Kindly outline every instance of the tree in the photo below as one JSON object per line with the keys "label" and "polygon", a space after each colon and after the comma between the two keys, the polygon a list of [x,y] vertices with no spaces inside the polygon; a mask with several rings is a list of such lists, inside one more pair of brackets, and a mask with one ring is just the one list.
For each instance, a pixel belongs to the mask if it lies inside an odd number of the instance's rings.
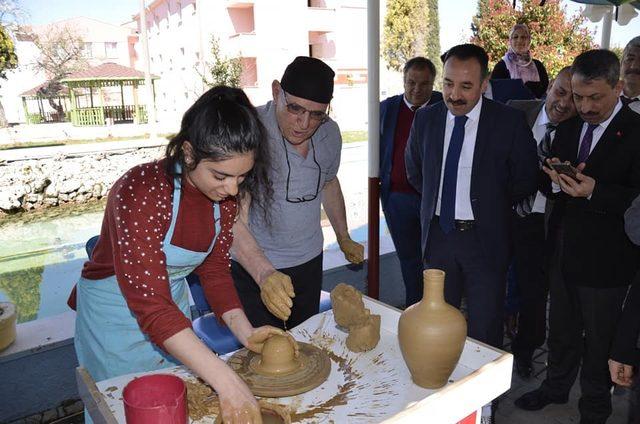
{"label": "tree", "polygon": [[441,69],[440,59],[439,26],[437,0],[387,0],[387,12],[384,23],[384,36],[382,48],[382,56],[386,61],[390,69],[399,71],[410,58],[417,56],[424,56],[433,61],[437,68]]}
{"label": "tree", "polygon": [[24,21],[25,13],[21,8],[18,0],[0,0],[0,24],[10,31],[8,32],[13,32],[17,30],[20,23]]}
{"label": "tree", "polygon": [[[16,68],[18,64],[18,58],[15,50],[15,46],[11,34],[16,28],[23,15],[22,11],[17,0],[0,0],[0,79],[7,79],[6,72]],[[0,128],[4,128],[8,124],[6,118],[4,108],[0,101]]]}
{"label": "tree", "polygon": [[224,55],[221,50],[218,38],[214,36],[210,40],[213,63],[207,63],[207,70],[209,75],[201,75],[203,81],[206,85],[211,87],[219,85],[225,85],[233,87],[240,87],[240,78],[242,71],[242,63],[240,58],[230,58]]}
{"label": "tree", "polygon": [[[15,52],[14,43],[7,30],[0,23],[0,78],[7,80],[6,72],[17,67],[18,63],[18,58]],[[4,128],[8,125],[5,115],[4,108],[0,101],[0,128]]]}
{"label": "tree", "polygon": [[[442,63],[440,59],[441,52],[440,41],[440,33],[438,9],[438,0],[427,0],[428,22],[426,41],[425,56],[433,62],[436,68],[438,77],[442,75]],[[441,85],[441,78],[436,78],[436,84],[439,88]]]}
{"label": "tree", "polygon": [[544,6],[540,6],[539,0],[521,0],[521,10],[514,9],[510,0],[479,0],[478,13],[472,20],[472,27],[473,35],[470,41],[483,47],[489,55],[491,67],[503,57],[508,47],[509,31],[515,23],[526,23],[531,33],[531,48],[532,56],[544,64],[550,76],[554,77],[564,66],[570,65],[575,57],[582,52],[594,48],[593,33],[582,27],[586,19],[579,15],[567,16],[566,8],[560,5],[560,0],[547,0]]}
{"label": "tree", "polygon": [[59,97],[63,88],[60,81],[69,75],[87,66],[87,62],[84,56],[84,43],[81,37],[74,28],[67,26],[51,26],[44,32],[34,37],[34,42],[40,53],[34,65],[37,70],[42,72],[48,77],[48,81],[44,87],[39,90],[39,94],[46,98],[51,106],[62,116],[65,110],[61,104],[54,99]]}

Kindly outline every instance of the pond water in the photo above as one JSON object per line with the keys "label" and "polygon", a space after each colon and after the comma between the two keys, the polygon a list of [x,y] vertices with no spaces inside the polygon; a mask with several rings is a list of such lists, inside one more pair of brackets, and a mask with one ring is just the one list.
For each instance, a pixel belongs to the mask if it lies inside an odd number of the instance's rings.
{"label": "pond water", "polygon": [[69,310],[66,301],[71,290],[78,278],[84,262],[87,258],[84,246],[89,238],[99,233],[104,207],[104,201],[80,206],[54,208],[38,212],[5,217],[0,222],[0,301],[11,301],[18,306],[18,323],[56,315]]}

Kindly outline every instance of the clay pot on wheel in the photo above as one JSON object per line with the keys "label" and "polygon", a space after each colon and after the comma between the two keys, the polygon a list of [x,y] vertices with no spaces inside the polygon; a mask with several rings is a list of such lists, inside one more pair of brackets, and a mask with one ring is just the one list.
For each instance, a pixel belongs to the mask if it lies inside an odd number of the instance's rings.
{"label": "clay pot on wheel", "polygon": [[409,307],[402,313],[398,325],[398,334],[400,346],[405,362],[409,369],[414,383],[422,387],[430,389],[436,389],[445,385],[458,362],[465,343],[467,328],[465,319],[459,310],[448,304],[444,300],[444,285],[445,275],[444,271],[434,269],[424,270],[423,276],[424,282],[424,295],[421,301]]}

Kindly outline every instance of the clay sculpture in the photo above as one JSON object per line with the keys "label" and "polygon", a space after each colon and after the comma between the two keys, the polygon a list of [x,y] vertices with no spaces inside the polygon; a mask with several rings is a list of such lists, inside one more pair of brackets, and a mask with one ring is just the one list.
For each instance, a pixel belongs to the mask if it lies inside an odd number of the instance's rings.
{"label": "clay sculpture", "polygon": [[346,345],[348,349],[354,352],[359,352],[368,351],[374,348],[379,341],[380,335],[380,315],[373,315],[367,314],[367,317],[362,321],[354,324],[349,327],[349,334],[346,340]]}
{"label": "clay sculpture", "polygon": [[398,325],[398,336],[403,357],[408,367],[415,384],[428,389],[436,389],[444,386],[458,363],[466,339],[467,329],[466,321],[460,311],[445,302],[443,293],[445,276],[444,271],[434,269],[424,270],[423,276],[424,284],[424,296],[422,300],[406,309],[401,315]]}
{"label": "clay sculpture", "polygon": [[366,315],[361,293],[353,287],[344,283],[340,283],[330,293],[332,308],[335,320],[338,325],[346,329],[351,325],[364,320]]}
{"label": "clay sculpture", "polygon": [[331,295],[332,307],[335,321],[337,325],[347,330],[349,334],[346,340],[346,345],[348,349],[354,352],[362,352],[371,350],[378,344],[380,336],[380,315],[371,315],[369,309],[365,308],[361,293],[353,287],[344,283],[340,283],[332,290]]}

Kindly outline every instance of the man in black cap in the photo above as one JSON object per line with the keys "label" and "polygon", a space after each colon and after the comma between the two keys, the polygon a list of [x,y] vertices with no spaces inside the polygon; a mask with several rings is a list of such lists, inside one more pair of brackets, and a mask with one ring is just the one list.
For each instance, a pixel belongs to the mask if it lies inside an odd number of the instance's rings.
{"label": "man in black cap", "polygon": [[274,80],[272,84],[273,100],[257,108],[260,118],[266,129],[271,163],[269,174],[274,190],[273,200],[266,215],[246,203],[241,206],[241,216],[234,228],[232,273],[237,290],[248,318],[254,326],[268,325],[294,327],[318,312],[322,278],[322,261],[323,237],[320,222],[321,202],[335,232],[339,245],[349,263],[363,262],[364,247],[351,239],[348,232],[344,200],[337,176],[340,160],[342,141],[338,126],[327,114],[333,91],[334,71],[319,59],[298,56],[286,69],[281,81]]}

